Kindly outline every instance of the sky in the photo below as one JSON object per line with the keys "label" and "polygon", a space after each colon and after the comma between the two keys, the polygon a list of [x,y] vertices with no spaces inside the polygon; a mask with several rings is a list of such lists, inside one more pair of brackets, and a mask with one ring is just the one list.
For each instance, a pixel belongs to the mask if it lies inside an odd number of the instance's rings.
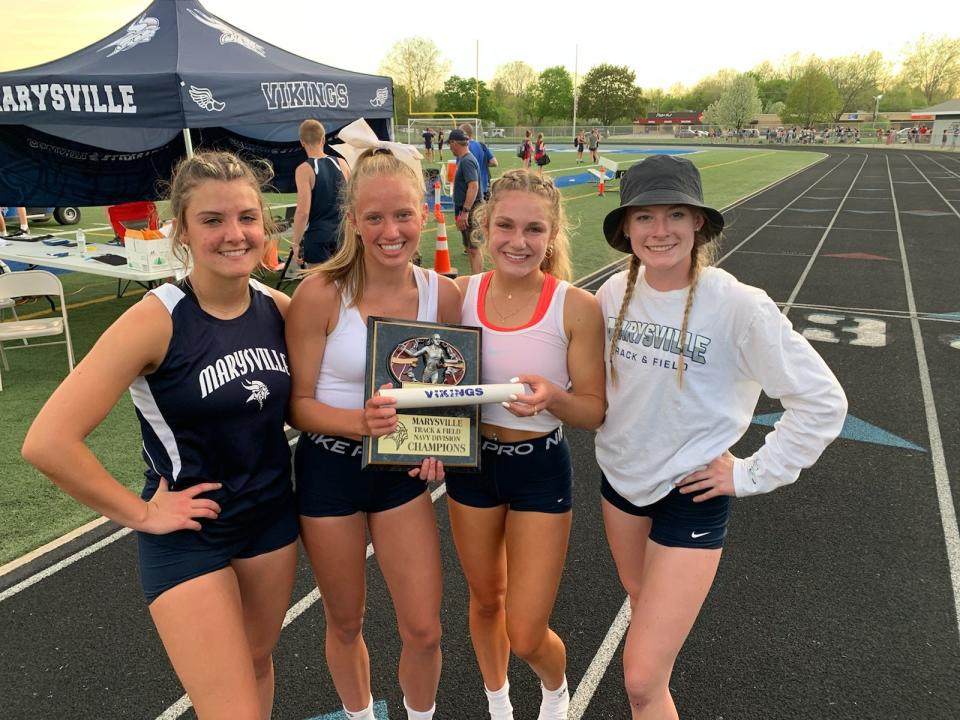
{"label": "sky", "polygon": [[[814,8],[798,12],[795,3],[724,3],[713,0],[688,0],[684,3],[607,1],[602,3],[576,2],[573,11],[554,1],[537,10],[537,4],[487,0],[477,3],[362,0],[362,18],[351,20],[335,9],[352,7],[350,2],[332,3],[321,0],[201,0],[206,8],[242,30],[312,60],[353,71],[375,73],[394,42],[418,35],[432,40],[451,64],[452,74],[490,81],[498,65],[521,59],[538,71],[560,64],[580,77],[599,62],[628,66],[636,72],[636,82],[642,89],[667,88],[679,83],[689,86],[723,68],[744,72],[767,59],[776,65],[792,52],[829,58],[879,50],[887,61],[897,61],[906,44],[925,34],[937,36],[944,34],[941,12],[897,12],[895,17],[878,5],[849,6],[849,10]],[[142,0],[11,0],[3,10],[6,31],[0,46],[0,71],[32,66],[67,55],[130,23],[151,3]],[[518,31],[519,23],[526,22],[526,30]],[[674,8],[686,9],[682,17]]]}

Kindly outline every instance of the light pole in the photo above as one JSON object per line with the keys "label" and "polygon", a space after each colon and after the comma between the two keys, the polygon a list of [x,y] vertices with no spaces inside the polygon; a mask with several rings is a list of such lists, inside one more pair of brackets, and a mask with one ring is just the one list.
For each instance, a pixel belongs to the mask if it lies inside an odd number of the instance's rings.
{"label": "light pole", "polygon": [[877,122],[879,103],[883,96],[882,94],[875,96],[875,109],[873,117],[875,127]]}

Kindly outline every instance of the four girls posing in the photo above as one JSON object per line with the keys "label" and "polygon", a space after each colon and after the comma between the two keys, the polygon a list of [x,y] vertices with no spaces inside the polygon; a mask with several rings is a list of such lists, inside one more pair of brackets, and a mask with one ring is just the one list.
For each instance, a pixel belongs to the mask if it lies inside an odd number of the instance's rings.
{"label": "four girls posing", "polygon": [[[445,479],[443,465],[429,457],[407,473],[360,472],[360,437],[385,435],[396,427],[396,410],[388,397],[362,401],[367,316],[478,325],[483,331],[483,383],[522,381],[530,390],[501,405],[482,408],[482,472],[446,476],[453,536],[470,591],[469,627],[492,719],[513,718],[506,672],[511,651],[526,662],[542,681],[539,720],[567,717],[566,647],[548,624],[563,570],[572,517],[572,469],[562,424],[598,430],[596,442],[608,542],[633,612],[623,657],[626,687],[633,719],[678,717],[668,688],[672,667],[714,579],[725,535],[731,497],[762,493],[794,481],[840,431],[847,404],[831,371],[764,293],[709,265],[710,252],[723,227],[722,214],[704,204],[698,171],[686,160],[654,155],[624,174],[620,205],[603,222],[608,243],[631,255],[628,270],[613,276],[594,297],[569,285],[569,247],[560,195],[550,180],[519,169],[496,180],[478,222],[494,270],[453,282],[411,264],[425,219],[422,176],[387,148],[363,152],[345,183],[341,248],[303,281],[291,300],[251,279],[272,228],[259,188],[267,179],[229,153],[203,153],[182,163],[171,184],[171,207],[177,219],[174,241],[191,269],[185,280],[153,290],[115,323],[42,408],[24,442],[24,456],[79,501],[139,533],[141,575],[149,608],[170,659],[201,718],[268,719],[273,701],[273,653],[293,584],[298,528],[315,573],[326,613],[326,659],[348,718],[374,718],[368,653],[363,637],[367,531],[392,597],[402,644],[399,678],[408,719],[431,719],[440,675],[441,551],[426,481]],[[145,485],[139,498],[113,479],[83,443],[129,386],[144,437]],[[761,388],[787,410],[760,450],[743,460],[729,452],[747,428]],[[296,496],[284,428],[289,399],[289,421],[302,432],[296,450]],[[655,347],[642,341],[651,327],[670,339]]]}

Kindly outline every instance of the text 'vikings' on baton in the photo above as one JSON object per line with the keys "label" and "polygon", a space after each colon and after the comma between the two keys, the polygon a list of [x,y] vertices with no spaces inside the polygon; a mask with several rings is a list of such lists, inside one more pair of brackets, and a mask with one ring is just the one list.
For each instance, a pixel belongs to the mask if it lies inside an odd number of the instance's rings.
{"label": "text 'vikings' on baton", "polygon": [[437,385],[412,388],[384,388],[379,391],[380,396],[393,397],[397,400],[395,407],[399,409],[408,408],[467,405],[506,402],[512,400],[514,396],[525,393],[525,386],[520,383],[468,385]]}

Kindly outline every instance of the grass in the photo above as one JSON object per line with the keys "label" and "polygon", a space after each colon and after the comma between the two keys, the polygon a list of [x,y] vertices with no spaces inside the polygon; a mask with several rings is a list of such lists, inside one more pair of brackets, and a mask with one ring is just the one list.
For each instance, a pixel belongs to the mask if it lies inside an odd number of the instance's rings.
{"label": "grass", "polygon": [[[10,371],[2,373],[4,387],[0,397],[0,566],[56,538],[95,517],[93,512],[68,497],[21,459],[18,451],[31,421],[66,374],[66,354],[62,345],[21,350],[7,343]],[[821,158],[818,153],[779,152],[765,148],[714,148],[707,146],[689,158],[702,169],[707,203],[722,208]],[[115,280],[70,272],[61,276],[67,296],[76,359],[82,358],[111,323],[142,296],[143,290],[130,288],[123,298],[115,298]],[[600,229],[603,216],[619,204],[616,189],[599,198],[596,185],[586,184],[563,189],[567,214],[573,230],[571,237],[575,277],[581,277],[624,257],[605,244]],[[137,492],[142,484],[139,429],[130,397],[126,394],[87,442],[89,446],[113,476]],[[575,154],[554,152],[548,170],[553,177],[584,170],[587,166],[575,166]],[[469,269],[452,217],[448,214],[446,223],[450,237],[451,259],[462,274]],[[425,265],[432,266],[435,249],[435,228],[433,223],[424,233],[421,248]],[[90,228],[107,224],[103,208],[84,208],[82,226]],[[17,307],[21,317],[47,315],[50,307],[41,299]],[[494,174],[522,164],[511,152],[498,153],[500,165]],[[614,155],[623,168],[643,157],[640,152]],[[270,196],[271,203],[292,203],[292,195]],[[276,274],[267,278],[272,286]],[[62,229],[51,225],[46,231]]]}

